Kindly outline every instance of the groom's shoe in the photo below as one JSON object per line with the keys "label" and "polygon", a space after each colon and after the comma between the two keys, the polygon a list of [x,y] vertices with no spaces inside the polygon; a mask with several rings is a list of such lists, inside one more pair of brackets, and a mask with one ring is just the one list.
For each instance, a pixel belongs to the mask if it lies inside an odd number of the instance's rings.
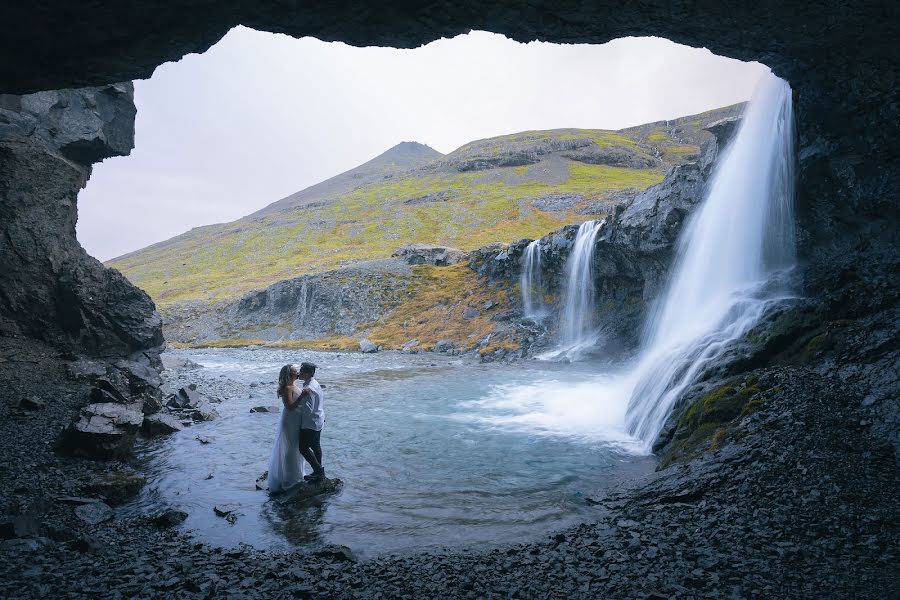
{"label": "groom's shoe", "polygon": [[315,471],[308,476],[305,476],[304,479],[309,482],[317,482],[325,479],[325,471],[324,466],[317,471]]}

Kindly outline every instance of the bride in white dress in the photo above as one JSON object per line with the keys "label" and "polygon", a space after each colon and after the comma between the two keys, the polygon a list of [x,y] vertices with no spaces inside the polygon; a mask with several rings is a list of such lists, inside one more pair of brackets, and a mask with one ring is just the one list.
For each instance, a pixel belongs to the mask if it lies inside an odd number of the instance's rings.
{"label": "bride in white dress", "polygon": [[295,365],[285,365],[280,372],[278,380],[278,395],[284,405],[270,460],[267,481],[270,494],[284,491],[303,480],[304,462],[299,451],[299,441],[301,413],[297,408],[301,391],[293,385],[298,377],[299,366]]}

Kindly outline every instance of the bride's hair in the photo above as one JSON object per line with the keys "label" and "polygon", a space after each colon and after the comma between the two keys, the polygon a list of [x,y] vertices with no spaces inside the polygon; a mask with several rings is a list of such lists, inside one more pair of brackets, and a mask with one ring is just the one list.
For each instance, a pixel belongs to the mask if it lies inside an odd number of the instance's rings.
{"label": "bride's hair", "polygon": [[294,364],[287,364],[282,367],[280,371],[278,379],[277,397],[283,397],[289,384],[289,377],[291,369],[294,368]]}

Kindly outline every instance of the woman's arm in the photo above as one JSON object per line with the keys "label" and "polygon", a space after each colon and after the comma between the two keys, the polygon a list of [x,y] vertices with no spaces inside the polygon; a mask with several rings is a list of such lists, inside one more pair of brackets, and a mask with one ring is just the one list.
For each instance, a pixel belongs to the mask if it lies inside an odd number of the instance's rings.
{"label": "woman's arm", "polygon": [[293,385],[290,385],[285,388],[284,394],[281,399],[286,409],[291,410],[296,406],[296,401],[294,401],[294,393],[295,389]]}

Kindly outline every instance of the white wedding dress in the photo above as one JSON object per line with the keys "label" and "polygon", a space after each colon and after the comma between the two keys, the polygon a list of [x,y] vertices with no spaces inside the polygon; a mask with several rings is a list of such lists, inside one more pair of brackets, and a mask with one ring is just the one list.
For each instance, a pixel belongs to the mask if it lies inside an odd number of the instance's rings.
{"label": "white wedding dress", "polygon": [[[269,464],[267,484],[270,494],[284,491],[302,481],[306,464],[299,451],[299,440],[301,413],[299,409],[289,410],[284,408],[281,412],[277,433]],[[298,393],[296,388],[291,387],[292,401],[296,399]]]}

